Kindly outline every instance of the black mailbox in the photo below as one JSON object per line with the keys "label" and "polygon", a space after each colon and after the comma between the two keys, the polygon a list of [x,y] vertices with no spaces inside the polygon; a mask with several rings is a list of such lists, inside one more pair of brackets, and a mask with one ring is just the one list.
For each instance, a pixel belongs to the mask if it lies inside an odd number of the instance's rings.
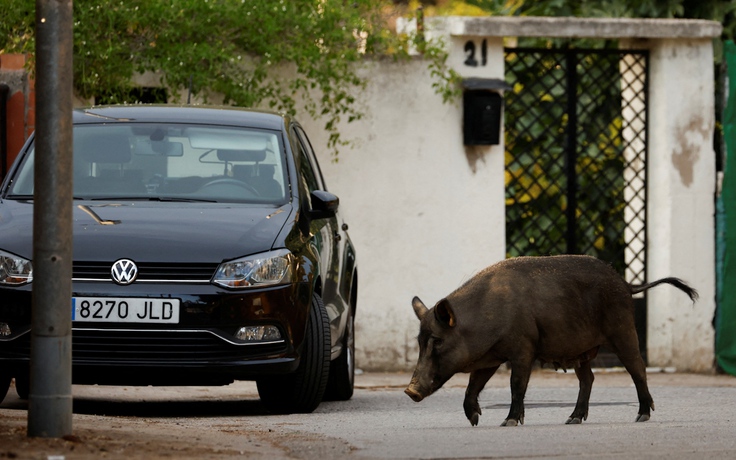
{"label": "black mailbox", "polygon": [[502,117],[503,98],[499,91],[512,89],[503,80],[493,79],[471,78],[463,80],[463,136],[465,145],[496,145],[500,143],[500,132]]}

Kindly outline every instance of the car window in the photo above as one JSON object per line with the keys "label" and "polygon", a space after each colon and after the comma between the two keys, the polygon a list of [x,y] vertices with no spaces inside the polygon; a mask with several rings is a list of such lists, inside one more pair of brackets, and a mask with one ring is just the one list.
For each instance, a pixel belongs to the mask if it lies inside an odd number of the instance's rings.
{"label": "car window", "polygon": [[302,140],[297,136],[296,144],[300,179],[306,186],[309,192],[321,189],[321,187],[311,161],[310,160],[306,147]]}
{"label": "car window", "polygon": [[327,190],[320,168],[310,142],[306,134],[300,126],[295,126],[295,130],[302,146],[303,146],[305,156],[307,157],[311,169],[316,181],[318,182],[318,188],[322,190]]}
{"label": "car window", "polygon": [[[87,199],[125,198],[136,199],[175,199],[223,202],[247,202],[280,204],[286,201],[287,180],[285,172],[283,146],[279,132],[266,130],[179,124],[133,123],[117,123],[109,125],[78,125],[74,127],[73,188],[75,197]],[[33,195],[33,162],[32,150],[18,172],[10,191],[11,195]]]}

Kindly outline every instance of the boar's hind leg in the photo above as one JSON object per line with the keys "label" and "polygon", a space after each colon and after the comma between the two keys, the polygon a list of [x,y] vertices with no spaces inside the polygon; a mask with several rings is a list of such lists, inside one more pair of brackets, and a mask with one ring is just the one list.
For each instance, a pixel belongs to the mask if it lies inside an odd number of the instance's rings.
{"label": "boar's hind leg", "polygon": [[630,363],[622,361],[625,367],[632,377],[636,388],[640,406],[636,422],[644,422],[650,420],[650,409],[654,411],[654,402],[649,392],[646,377],[646,370],[642,357],[639,356]]}
{"label": "boar's hind leg", "polygon": [[575,367],[575,372],[579,382],[579,392],[576,407],[566,422],[566,424],[581,424],[583,420],[587,420],[589,405],[589,400],[594,379],[594,375],[591,369],[590,361],[584,361]]}
{"label": "boar's hind leg", "polygon": [[638,341],[634,334],[634,339],[626,341],[623,345],[621,342],[613,344],[615,352],[624,366],[631,376],[636,388],[640,406],[636,422],[642,422],[650,420],[650,409],[654,411],[654,403],[648,389],[646,374],[646,367],[638,349]]}
{"label": "boar's hind leg", "polygon": [[482,413],[482,412],[478,402],[478,397],[485,385],[497,370],[499,366],[495,366],[497,367],[476,370],[471,372],[467,389],[466,387],[465,398],[463,404],[465,414],[472,426],[478,425],[479,417]]}
{"label": "boar's hind leg", "polygon": [[511,388],[512,398],[510,410],[508,416],[500,426],[516,426],[524,423],[524,400],[531,372],[533,362],[533,358],[529,359],[520,359],[515,361],[511,361]]}

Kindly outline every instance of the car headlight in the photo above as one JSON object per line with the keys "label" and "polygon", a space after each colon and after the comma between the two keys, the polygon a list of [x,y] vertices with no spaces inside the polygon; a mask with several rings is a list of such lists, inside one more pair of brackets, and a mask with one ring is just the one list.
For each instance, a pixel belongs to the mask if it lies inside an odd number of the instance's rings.
{"label": "car headlight", "polygon": [[0,285],[17,286],[32,282],[32,265],[30,261],[25,259],[3,251],[0,251]]}
{"label": "car headlight", "polygon": [[294,258],[290,251],[283,249],[237,259],[222,263],[218,268],[212,281],[218,285],[229,288],[244,288],[282,284],[291,282],[294,263]]}

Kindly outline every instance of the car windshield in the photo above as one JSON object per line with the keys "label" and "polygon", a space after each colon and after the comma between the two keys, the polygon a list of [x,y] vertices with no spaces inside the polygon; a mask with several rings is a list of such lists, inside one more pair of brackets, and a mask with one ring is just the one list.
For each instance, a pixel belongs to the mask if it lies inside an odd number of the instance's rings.
{"label": "car windshield", "polygon": [[[282,139],[278,132],[266,130],[202,125],[143,123],[116,123],[111,125],[78,125],[74,126],[73,191],[75,199],[99,200],[110,199],[123,199],[267,203],[282,204],[287,200],[287,186]],[[32,146],[13,182],[10,192],[11,196],[33,196],[33,174],[34,154]]]}

